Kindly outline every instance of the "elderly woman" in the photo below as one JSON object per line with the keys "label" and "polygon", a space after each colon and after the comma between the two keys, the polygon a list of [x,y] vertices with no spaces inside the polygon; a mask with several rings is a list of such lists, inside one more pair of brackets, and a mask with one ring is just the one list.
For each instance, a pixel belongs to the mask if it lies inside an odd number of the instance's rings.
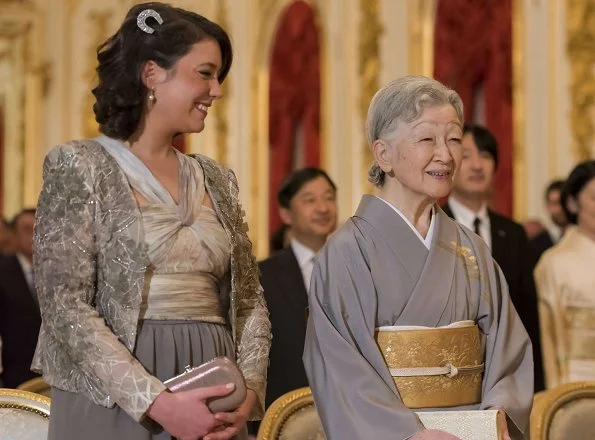
{"label": "elderly woman", "polygon": [[570,174],[562,190],[561,199],[562,206],[571,225],[557,244],[545,252],[535,270],[535,276],[538,292],[544,362],[547,388],[552,388],[563,383],[595,380],[595,273],[592,268],[595,257],[595,161],[591,160],[577,165]]}
{"label": "elderly woman", "polygon": [[446,216],[436,203],[451,191],[454,175],[461,160],[463,110],[460,96],[438,82],[424,77],[405,77],[392,82],[376,94],[369,108],[367,122],[368,139],[375,160],[368,177],[380,190],[378,196],[364,195],[356,212],[332,238],[320,253],[314,269],[310,293],[310,311],[304,358],[305,366],[327,437],[331,439],[452,439],[456,437],[439,430],[426,429],[415,412],[435,408],[446,410],[502,409],[506,414],[511,438],[521,439],[527,430],[533,390],[531,343],[510,300],[505,279],[482,239]]}

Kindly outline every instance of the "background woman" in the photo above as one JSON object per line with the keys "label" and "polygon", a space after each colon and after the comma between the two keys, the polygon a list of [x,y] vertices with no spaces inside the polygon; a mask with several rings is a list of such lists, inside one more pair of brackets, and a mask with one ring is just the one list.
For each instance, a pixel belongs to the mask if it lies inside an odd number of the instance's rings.
{"label": "background woman", "polygon": [[595,380],[595,272],[592,265],[595,260],[595,161],[591,160],[580,164],[571,172],[562,190],[561,199],[562,206],[570,223],[559,242],[544,253],[535,270],[535,277],[538,291],[545,373],[547,389],[570,382]]}

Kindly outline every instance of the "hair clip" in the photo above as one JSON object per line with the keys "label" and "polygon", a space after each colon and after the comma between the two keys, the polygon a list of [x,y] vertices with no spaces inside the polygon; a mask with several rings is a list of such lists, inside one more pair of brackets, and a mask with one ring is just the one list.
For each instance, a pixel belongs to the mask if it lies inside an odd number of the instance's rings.
{"label": "hair clip", "polygon": [[163,23],[163,19],[159,13],[152,9],[146,9],[139,13],[137,17],[137,26],[143,31],[149,34],[153,34],[156,30],[145,23],[148,17],[153,17],[160,25]]}

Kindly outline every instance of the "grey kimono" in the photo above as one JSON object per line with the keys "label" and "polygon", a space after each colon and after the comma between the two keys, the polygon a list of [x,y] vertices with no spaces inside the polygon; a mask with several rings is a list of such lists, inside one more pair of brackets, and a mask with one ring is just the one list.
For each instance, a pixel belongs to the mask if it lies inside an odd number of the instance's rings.
{"label": "grey kimono", "polygon": [[509,423],[511,436],[520,440],[527,431],[533,392],[533,375],[531,343],[510,300],[503,275],[482,240],[450,219],[437,206],[433,237],[430,250],[394,210],[378,197],[364,196],[356,213],[331,239],[321,253],[315,266],[310,294],[310,311],[304,355],[305,367],[328,439],[407,439],[424,427],[414,412],[403,405],[384,359],[374,338],[374,329],[379,326],[410,325],[437,327],[465,320],[474,320],[479,327],[485,347],[485,371],[483,379],[481,404],[449,409],[503,409],[514,424]]}
{"label": "grey kimono", "polygon": [[[97,141],[84,139],[59,146],[49,151],[44,164],[44,185],[39,200],[34,241],[34,267],[37,291],[42,312],[42,326],[32,367],[43,374],[48,383],[60,389],[84,395],[97,404],[110,407],[116,403],[138,422],[152,402],[166,388],[159,380],[149,374],[133,355],[142,293],[149,261],[143,244],[137,240],[140,212],[126,177],[115,161]],[[253,417],[262,416],[270,340],[270,324],[256,265],[238,197],[237,182],[232,172],[203,156],[197,155],[196,159],[204,170],[205,184],[218,217],[228,236],[231,246],[231,271],[220,287],[222,303],[228,306],[228,321],[236,348],[238,365],[246,379],[247,385],[257,393],[261,404],[255,407]]]}

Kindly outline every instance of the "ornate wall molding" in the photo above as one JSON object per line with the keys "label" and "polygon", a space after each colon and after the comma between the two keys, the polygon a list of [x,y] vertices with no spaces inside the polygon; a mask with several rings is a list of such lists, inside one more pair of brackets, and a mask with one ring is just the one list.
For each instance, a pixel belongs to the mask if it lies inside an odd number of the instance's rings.
{"label": "ornate wall molding", "polygon": [[[361,16],[359,26],[359,54],[358,71],[360,78],[361,89],[359,99],[359,106],[363,127],[367,115],[367,111],[371,100],[379,87],[379,81],[381,65],[380,54],[380,38],[384,31],[379,15],[380,7],[378,0],[360,0],[360,6]],[[363,169],[362,175],[364,179],[364,192],[369,192],[373,189],[371,185],[367,180],[368,169],[374,160],[370,149],[366,142],[364,142]]]}
{"label": "ornate wall molding", "polygon": [[[214,107],[216,155],[215,159],[220,163],[226,165],[228,164],[228,134],[229,130],[228,121],[229,117],[228,104],[230,89],[230,82],[229,79],[222,84],[222,98],[216,103]],[[216,22],[229,32],[230,27],[228,21],[226,2],[225,0],[219,0],[217,6]]]}
{"label": "ornate wall molding", "polygon": [[437,5],[438,0],[416,0],[418,1],[408,3],[409,19],[409,70],[410,74],[418,74],[432,77],[434,70],[434,37],[435,21]]}
{"label": "ornate wall molding", "polygon": [[85,53],[86,63],[86,68],[83,74],[83,79],[84,83],[89,85],[85,91],[83,98],[83,109],[82,130],[84,138],[92,138],[99,135],[99,128],[94,115],[93,107],[95,99],[90,89],[95,86],[97,81],[96,75],[97,61],[96,50],[98,46],[106,40],[109,35],[110,21],[112,15],[112,11],[93,11],[88,14],[88,19],[91,29],[90,31],[91,37]]}
{"label": "ornate wall molding", "polygon": [[567,50],[570,63],[570,82],[569,86],[571,106],[570,115],[570,124],[573,137],[573,148],[577,158],[580,162],[594,156],[593,145],[595,141],[595,123],[593,113],[595,106],[595,0],[567,0]]}

